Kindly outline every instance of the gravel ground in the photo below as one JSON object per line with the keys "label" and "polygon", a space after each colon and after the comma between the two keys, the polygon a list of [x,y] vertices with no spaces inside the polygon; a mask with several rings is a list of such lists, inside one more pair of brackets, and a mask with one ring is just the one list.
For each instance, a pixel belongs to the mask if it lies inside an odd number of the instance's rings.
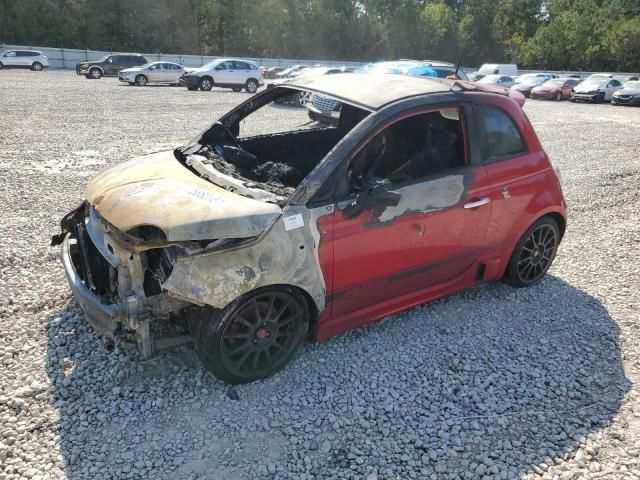
{"label": "gravel ground", "polygon": [[[550,156],[561,169],[571,211],[569,228],[550,274],[534,288],[518,290],[499,284],[484,285],[319,344],[305,346],[289,367],[270,379],[231,390],[206,372],[190,348],[171,351],[143,364],[120,345],[111,353],[86,324],[66,285],[57,250],[47,245],[60,217],[81,201],[85,183],[100,170],[135,155],[179,146],[248,95],[229,91],[189,92],[179,87],[122,87],[114,78],[91,82],[70,72],[1,71],[0,76],[0,394],[0,479],[220,479],[289,478],[293,479],[520,478],[568,479],[585,478],[640,478],[640,320],[640,265],[637,254],[640,243],[640,109],[527,101],[525,108]],[[269,128],[285,120],[291,109],[281,109],[268,122]]]}

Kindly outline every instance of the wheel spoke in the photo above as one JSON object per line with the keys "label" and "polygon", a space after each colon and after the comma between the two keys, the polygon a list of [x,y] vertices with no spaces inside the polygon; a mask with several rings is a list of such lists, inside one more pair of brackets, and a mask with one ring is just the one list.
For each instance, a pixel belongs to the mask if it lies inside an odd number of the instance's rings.
{"label": "wheel spoke", "polygon": [[281,308],[273,319],[274,322],[278,323],[281,316],[287,309],[289,306],[291,302],[289,299],[282,308]]}
{"label": "wheel spoke", "polygon": [[251,347],[251,343],[250,342],[246,342],[238,346],[232,350],[228,351],[228,355],[231,356],[235,355]]}
{"label": "wheel spoke", "polygon": [[256,351],[252,362],[252,369],[255,371],[258,365],[258,362],[261,355],[262,351]]}
{"label": "wheel spoke", "polygon": [[250,330],[253,329],[254,325],[252,324],[242,316],[237,316],[235,320],[236,320],[241,324],[245,326]]}
{"label": "wheel spoke", "polygon": [[258,304],[257,298],[258,297],[254,298],[252,303],[253,303],[254,314],[255,314],[257,321],[256,323],[259,323],[264,321],[260,312]]}
{"label": "wheel spoke", "polygon": [[264,351],[265,357],[266,355],[266,360],[269,366],[272,367],[273,365],[273,361],[269,349],[265,349]]}
{"label": "wheel spoke", "polygon": [[273,312],[273,310],[275,299],[275,295],[270,295],[269,300],[269,306],[268,304],[267,312],[265,316],[265,320],[270,320]]}
{"label": "wheel spoke", "polygon": [[280,329],[285,326],[289,324],[292,320],[296,319],[300,316],[301,312],[298,312],[294,314],[287,317],[283,320],[280,322],[278,322],[278,328]]}
{"label": "wheel spoke", "polygon": [[256,353],[252,350],[250,350],[244,354],[243,355],[237,362],[233,362],[237,365],[237,371],[241,370],[248,358],[254,353]]}

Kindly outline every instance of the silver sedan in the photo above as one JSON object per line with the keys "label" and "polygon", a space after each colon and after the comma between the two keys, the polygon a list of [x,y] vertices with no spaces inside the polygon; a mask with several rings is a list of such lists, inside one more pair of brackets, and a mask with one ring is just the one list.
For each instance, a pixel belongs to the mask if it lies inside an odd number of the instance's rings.
{"label": "silver sedan", "polygon": [[175,63],[158,61],[149,63],[139,66],[125,69],[119,72],[118,77],[120,81],[129,83],[131,85],[145,86],[149,83],[178,84],[180,78],[186,71],[185,67]]}

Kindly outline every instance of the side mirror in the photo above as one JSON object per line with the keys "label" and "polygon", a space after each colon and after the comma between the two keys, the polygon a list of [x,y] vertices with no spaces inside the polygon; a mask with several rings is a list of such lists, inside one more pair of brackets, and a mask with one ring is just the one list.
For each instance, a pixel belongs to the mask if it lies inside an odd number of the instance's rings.
{"label": "side mirror", "polygon": [[396,206],[400,202],[401,195],[388,189],[391,185],[388,180],[373,182],[365,189],[357,194],[353,201],[342,210],[343,214],[346,219],[354,219],[363,212],[369,210],[385,208],[389,206]]}

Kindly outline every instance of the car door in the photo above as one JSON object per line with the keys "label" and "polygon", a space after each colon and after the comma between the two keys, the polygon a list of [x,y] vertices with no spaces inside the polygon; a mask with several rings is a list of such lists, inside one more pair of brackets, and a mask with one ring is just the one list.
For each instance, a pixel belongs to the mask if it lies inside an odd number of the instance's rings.
{"label": "car door", "polygon": [[467,286],[476,278],[476,261],[482,253],[484,238],[490,218],[489,186],[484,168],[471,162],[465,109],[461,107],[427,110],[390,122],[352,156],[348,167],[349,191],[346,198],[338,198],[331,233],[328,237],[333,239],[333,290],[330,295],[333,318],[353,316],[379,305],[387,305],[455,284]]}
{"label": "car door", "polygon": [[18,61],[17,52],[15,51],[9,51],[4,54],[2,58],[2,63],[6,66],[17,66],[19,65]]}
{"label": "car door", "polygon": [[612,97],[614,92],[622,88],[622,83],[615,79],[611,79],[607,85],[605,92],[605,99],[610,101]]}
{"label": "car door", "polygon": [[[536,139],[524,136],[522,132],[531,131],[531,127],[517,105],[498,104],[495,99],[487,96],[484,103],[475,106],[478,132],[481,146],[481,157],[491,183],[490,199],[492,207],[491,220],[486,239],[487,248],[496,254],[496,258],[508,258],[513,247],[522,233],[519,229],[523,215],[530,214],[530,209],[537,195],[548,190],[548,162]],[[487,278],[492,279],[500,272],[504,265],[488,263]]]}
{"label": "car door", "polygon": [[167,72],[168,78],[168,82],[173,83],[179,83],[179,80],[184,73],[184,69],[180,65],[169,63]]}
{"label": "car door", "polygon": [[154,63],[148,67],[148,75],[149,81],[154,83],[161,82],[165,81],[164,78],[165,73],[161,66],[164,64],[158,63]]}
{"label": "car door", "polygon": [[119,56],[115,55],[111,55],[107,57],[102,67],[103,69],[104,75],[114,75],[119,71],[117,63],[119,60]]}
{"label": "car door", "polygon": [[224,61],[217,65],[214,69],[214,82],[220,84],[233,84],[233,73],[232,69],[233,65],[232,61]]}
{"label": "car door", "polygon": [[31,56],[31,52],[25,51],[17,51],[16,61],[16,65],[21,66],[30,66],[32,63]]}
{"label": "car door", "polygon": [[[252,76],[251,66],[247,62],[234,61],[234,65],[236,69],[236,83],[244,85],[248,79]],[[255,77],[258,76],[256,71]]]}

